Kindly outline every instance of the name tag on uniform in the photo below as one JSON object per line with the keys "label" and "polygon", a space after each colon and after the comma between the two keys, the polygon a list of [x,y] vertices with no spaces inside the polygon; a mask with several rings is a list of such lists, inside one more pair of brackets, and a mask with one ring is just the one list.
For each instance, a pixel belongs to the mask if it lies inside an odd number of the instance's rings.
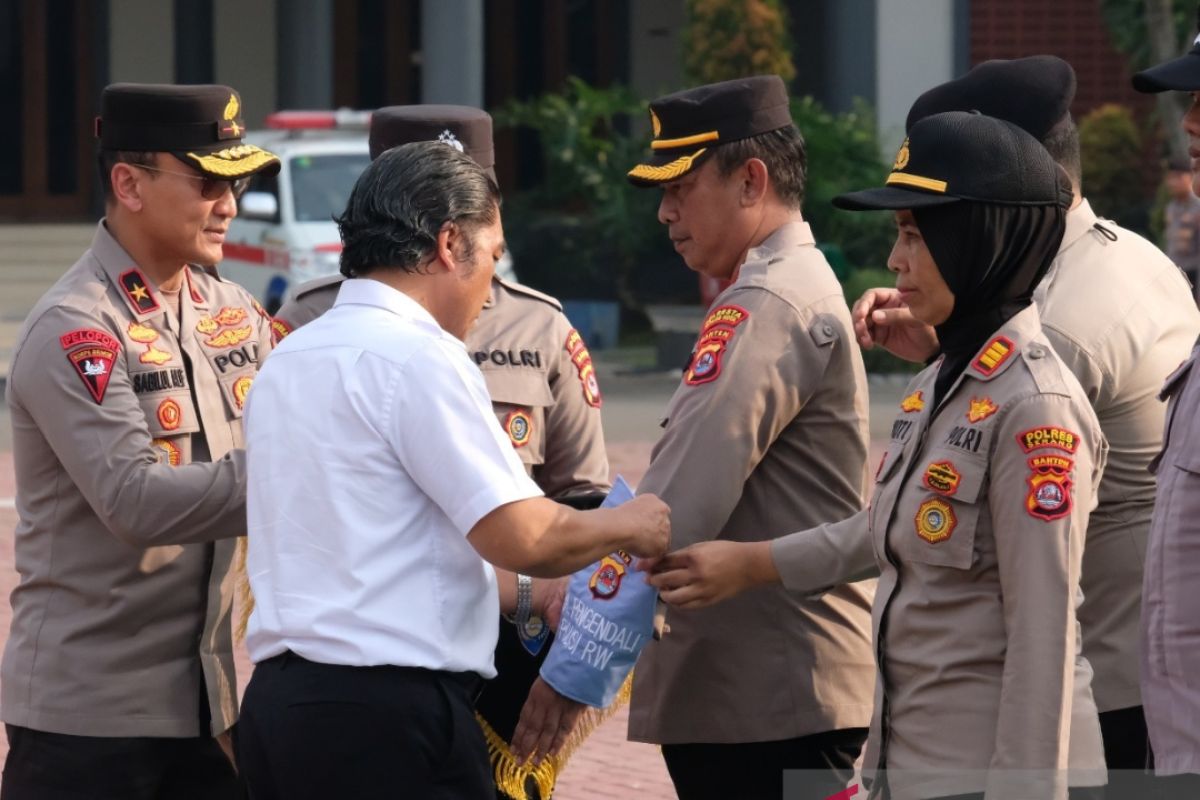
{"label": "name tag on uniform", "polygon": [[[541,677],[563,696],[594,707],[603,708],[612,703],[652,633],[656,590],[644,581],[642,573],[635,568],[633,557],[620,550],[571,575],[556,637],[540,670]],[[633,492],[623,478],[618,477],[601,508],[611,508],[633,499]]]}

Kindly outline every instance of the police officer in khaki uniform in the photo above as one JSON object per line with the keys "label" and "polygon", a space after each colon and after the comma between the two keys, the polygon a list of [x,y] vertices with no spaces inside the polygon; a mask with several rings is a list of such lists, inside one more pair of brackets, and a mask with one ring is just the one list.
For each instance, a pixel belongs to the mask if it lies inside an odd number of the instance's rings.
{"label": "police officer in khaki uniform", "polygon": [[[860,510],[867,483],[867,387],[864,369],[841,288],[800,213],[806,177],[803,139],[792,122],[786,88],[776,75],[711,84],[652,101],[653,157],[628,173],[634,184],[662,189],[659,219],[690,269],[733,282],[709,308],[689,364],[666,412],[665,431],[638,490],[670,498],[674,544],[718,539],[763,541]],[[785,769],[817,769],[807,787],[822,799],[845,786],[866,735],[874,674],[869,631],[870,585],[836,587],[821,598],[806,599],[778,587],[751,593],[719,608],[669,613],[669,634],[647,646],[635,668],[629,738],[659,744],[681,800],[713,797],[780,798]]]}
{"label": "police officer in khaki uniform", "polygon": [[[765,544],[706,543],[669,555],[659,563],[654,581],[667,601],[690,609],[730,597],[754,585],[776,583],[803,592],[849,575],[880,573],[872,620],[880,672],[864,770],[875,773],[871,796],[907,800],[981,793],[989,799],[1066,797],[1068,785],[1086,787],[1104,783],[1104,758],[1088,663],[1081,653],[1076,613],[1085,529],[1105,459],[1105,444],[1086,395],[1044,336],[1032,295],[1059,248],[1071,195],[1068,181],[1038,142],[1016,126],[975,113],[947,112],[915,123],[883,188],[836,197],[835,204],[848,209],[895,209],[899,235],[888,262],[915,318],[938,328],[940,356],[911,382],[893,426],[892,440],[875,473],[875,491],[866,511]],[[813,559],[805,539],[822,538],[839,558]]]}
{"label": "police officer in khaki uniform", "polygon": [[[1079,611],[1086,655],[1095,672],[1094,690],[1104,734],[1106,759],[1112,774],[1112,790],[1136,795],[1147,755],[1147,737],[1139,685],[1137,648],[1143,565],[1154,498],[1155,478],[1146,468],[1160,445],[1164,407],[1156,398],[1161,379],[1185,357],[1200,330],[1200,316],[1181,272],[1150,241],[1097,216],[1080,193],[1079,137],[1068,110],[1075,93],[1075,74],[1069,64],[1053,56],[1036,56],[1014,60],[985,62],[958,79],[932,88],[919,97],[909,113],[909,125],[935,112],[976,110],[1017,124],[1043,143],[1072,179],[1074,198],[1059,254],[1035,294],[1047,338],[1084,388],[1111,449],[1096,508],[1090,517],[1083,568],[1084,601]],[[894,290],[871,290],[854,306],[855,320],[869,347],[874,336],[886,348],[914,361],[927,361],[937,342],[909,351],[888,341],[890,316],[907,314]]]}
{"label": "police officer in khaki uniform", "polygon": [[[1149,534],[1143,595],[1141,637],[1142,688],[1159,792],[1155,797],[1200,797],[1200,620],[1195,610],[1200,590],[1200,452],[1200,338],[1187,359],[1167,377],[1158,397],[1169,402],[1161,451],[1150,464],[1158,480],[1156,504]],[[1143,92],[1184,91],[1192,93],[1192,106],[1181,122],[1191,146],[1193,178],[1200,189],[1200,170],[1195,155],[1200,144],[1200,34],[1187,54],[1134,75],[1133,88]]]}
{"label": "police officer in khaki uniform", "polygon": [[90,248],[34,307],[17,337],[8,389],[18,494],[15,560],[21,579],[12,596],[12,624],[4,653],[0,704],[10,743],[1,796],[5,798],[223,798],[237,796],[236,774],[214,738],[232,727],[237,714],[230,620],[235,540],[246,529],[242,409],[259,364],[271,347],[269,319],[245,291],[205,267],[221,260],[224,235],[249,175],[279,168],[276,156],[244,143],[240,96],[229,87],[116,84],[104,89],[97,127],[107,210]]}
{"label": "police officer in khaki uniform", "polygon": [[[600,412],[602,398],[590,354],[580,334],[569,324],[558,301],[540,292],[496,278],[486,305],[465,341],[469,354],[482,371],[497,418],[530,475],[548,497],[585,509],[596,506],[610,488]],[[544,620],[530,614],[525,587],[547,589],[552,582],[508,577],[519,582],[518,602],[526,596],[528,605],[509,621],[502,621],[496,655],[497,677],[488,683],[475,706],[488,739],[499,792],[518,800],[547,796],[562,763],[552,761],[521,771],[509,751],[518,718],[532,686],[541,698],[555,693],[536,676],[552,636]],[[409,142],[440,140],[465,152],[495,177],[491,116],[481,110],[464,106],[416,105],[384,108],[373,113],[370,134],[370,151],[373,159],[386,150]],[[339,275],[309,281],[275,315],[278,336],[309,322],[332,307],[344,277]],[[564,721],[576,719],[584,707],[562,698],[560,713]]]}

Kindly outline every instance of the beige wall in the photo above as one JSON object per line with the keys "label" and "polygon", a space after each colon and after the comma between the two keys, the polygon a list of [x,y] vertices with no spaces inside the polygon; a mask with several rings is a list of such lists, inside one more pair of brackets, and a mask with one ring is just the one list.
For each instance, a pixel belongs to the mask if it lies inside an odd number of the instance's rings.
{"label": "beige wall", "polygon": [[109,0],[109,82],[124,82],[171,83],[174,79],[174,4],[165,0]]}
{"label": "beige wall", "polygon": [[214,0],[214,78],[216,82],[229,85],[237,89],[242,98],[244,119],[250,128],[261,128],[265,116],[276,109],[277,82],[276,77],[276,35],[275,0]]}
{"label": "beige wall", "polygon": [[686,20],[686,10],[683,0],[655,0],[646,3],[636,0],[629,5],[629,33],[630,83],[635,92],[646,100],[684,88],[680,46],[682,28]]}

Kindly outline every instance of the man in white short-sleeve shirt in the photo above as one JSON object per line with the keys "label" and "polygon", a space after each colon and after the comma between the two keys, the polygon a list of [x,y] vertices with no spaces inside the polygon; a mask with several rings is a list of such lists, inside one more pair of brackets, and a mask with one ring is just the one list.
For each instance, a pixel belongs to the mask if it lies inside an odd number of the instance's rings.
{"label": "man in white short-sleeve shirt", "polygon": [[[247,404],[249,578],[256,600],[246,639],[256,669],[245,697],[238,747],[242,768],[255,798],[398,797],[485,797],[492,793],[485,743],[473,718],[471,700],[481,678],[492,677],[498,611],[516,608],[515,590],[499,596],[493,566],[546,578],[567,574],[618,548],[649,557],[664,551],[669,533],[668,509],[654,497],[615,509],[580,512],[543,498],[498,425],[481,374],[468,357],[462,338],[481,310],[504,245],[495,183],[469,157],[438,141],[396,147],[376,160],[359,179],[339,224],[345,245],[341,267],[348,275],[332,311],[287,337],[261,369]],[[533,598],[550,618],[552,598]]]}

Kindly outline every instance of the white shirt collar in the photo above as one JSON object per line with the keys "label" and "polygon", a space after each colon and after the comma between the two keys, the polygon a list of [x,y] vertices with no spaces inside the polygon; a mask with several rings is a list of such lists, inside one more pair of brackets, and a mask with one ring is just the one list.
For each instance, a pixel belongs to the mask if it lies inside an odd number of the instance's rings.
{"label": "white shirt collar", "polygon": [[366,278],[357,278],[343,281],[333,305],[337,306],[349,304],[366,305],[377,307],[402,317],[429,324],[441,330],[436,320],[422,305],[405,293],[377,280]]}

